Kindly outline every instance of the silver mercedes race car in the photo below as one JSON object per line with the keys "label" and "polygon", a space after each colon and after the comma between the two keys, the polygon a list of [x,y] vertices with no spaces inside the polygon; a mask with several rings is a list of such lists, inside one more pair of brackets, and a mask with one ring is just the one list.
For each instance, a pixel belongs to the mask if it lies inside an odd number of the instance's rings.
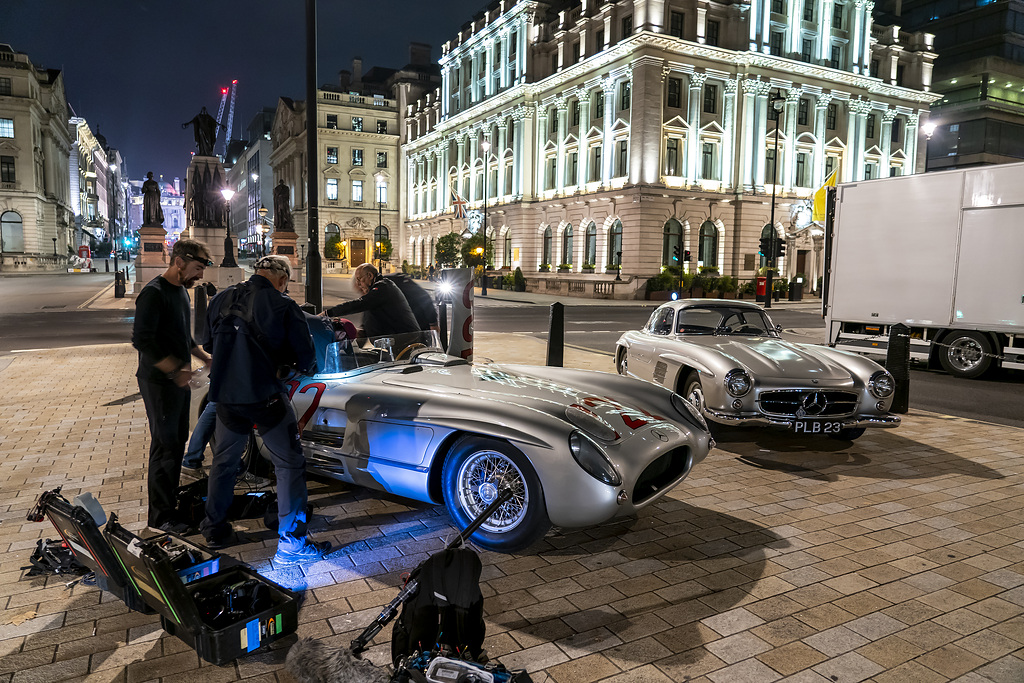
{"label": "silver mercedes race car", "polygon": [[[326,372],[312,376],[296,374],[287,381],[310,471],[332,478],[424,502],[446,505],[455,523],[463,529],[506,487],[514,494],[472,537],[480,547],[505,552],[517,551],[540,539],[551,526],[581,527],[632,514],[655,501],[685,478],[695,464],[703,460],[713,444],[704,419],[685,399],[669,390],[655,390],[647,383],[606,373],[550,367],[469,363],[441,352],[434,331],[367,340],[334,342],[326,349]],[[257,435],[250,446],[263,448]]]}
{"label": "silver mercedes race car", "polygon": [[651,381],[682,394],[707,418],[717,423],[737,425],[771,425],[789,428],[800,434],[820,434],[848,440],[857,439],[869,427],[897,427],[901,418],[889,412],[895,387],[893,377],[879,365],[867,358],[824,346],[789,342],[781,338],[779,329],[759,305],[735,300],[689,299],[668,303],[657,308],[641,330],[624,333],[617,342],[616,365],[619,374]]}

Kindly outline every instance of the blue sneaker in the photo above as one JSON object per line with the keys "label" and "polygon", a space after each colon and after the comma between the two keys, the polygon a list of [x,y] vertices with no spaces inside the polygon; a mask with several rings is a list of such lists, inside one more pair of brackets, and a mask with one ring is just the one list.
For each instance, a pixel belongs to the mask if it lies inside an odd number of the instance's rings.
{"label": "blue sneaker", "polygon": [[301,548],[294,550],[278,549],[273,559],[273,564],[281,566],[290,566],[306,562],[317,561],[321,559],[330,552],[332,546],[329,541],[314,542],[307,539],[305,543]]}

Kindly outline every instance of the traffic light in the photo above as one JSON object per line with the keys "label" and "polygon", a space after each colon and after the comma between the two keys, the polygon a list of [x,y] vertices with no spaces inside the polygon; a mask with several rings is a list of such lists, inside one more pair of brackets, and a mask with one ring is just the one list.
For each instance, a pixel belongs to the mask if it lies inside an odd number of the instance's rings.
{"label": "traffic light", "polygon": [[680,245],[676,243],[673,247],[673,260],[677,262],[680,260]]}
{"label": "traffic light", "polygon": [[685,250],[684,255],[685,261],[690,262],[691,260],[691,251],[689,250]]}
{"label": "traffic light", "polygon": [[772,249],[771,245],[772,239],[771,237],[761,237],[760,240],[759,254],[764,257],[770,259],[772,254]]}
{"label": "traffic light", "polygon": [[775,241],[775,250],[773,255],[773,259],[776,260],[784,256],[785,250],[785,244],[783,240],[779,239]]}

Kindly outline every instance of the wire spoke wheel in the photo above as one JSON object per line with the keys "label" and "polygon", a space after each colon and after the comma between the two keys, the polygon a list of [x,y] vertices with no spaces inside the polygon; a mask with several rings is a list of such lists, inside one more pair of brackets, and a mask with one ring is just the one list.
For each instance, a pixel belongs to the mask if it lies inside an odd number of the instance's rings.
{"label": "wire spoke wheel", "polygon": [[501,533],[515,528],[525,519],[529,500],[529,494],[523,473],[506,455],[492,450],[477,451],[463,463],[458,472],[457,483],[459,502],[471,517],[477,517],[496,498],[500,490],[507,488],[512,491],[512,498],[500,506],[498,510],[481,525],[481,529],[492,532]]}

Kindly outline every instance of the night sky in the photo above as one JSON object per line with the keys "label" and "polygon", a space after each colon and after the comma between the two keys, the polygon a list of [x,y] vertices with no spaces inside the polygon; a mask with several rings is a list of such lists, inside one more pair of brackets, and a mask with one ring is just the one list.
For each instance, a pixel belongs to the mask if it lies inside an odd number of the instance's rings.
{"label": "night sky", "polygon": [[[191,128],[180,128],[205,106],[216,117],[222,88],[239,79],[232,137],[242,137],[247,124],[261,107],[276,107],[279,95],[305,100],[305,0],[185,0],[163,2],[111,0],[0,0],[0,41],[27,55],[36,66],[62,70],[69,105],[124,156],[131,179],[142,179],[148,170],[168,181],[184,176],[195,144]],[[337,83],[337,71],[350,68],[354,55],[362,57],[364,73],[373,66],[399,68],[407,64],[409,41],[431,44],[436,62],[443,42],[456,38],[458,30],[488,3],[484,0],[318,0],[318,83]]]}

